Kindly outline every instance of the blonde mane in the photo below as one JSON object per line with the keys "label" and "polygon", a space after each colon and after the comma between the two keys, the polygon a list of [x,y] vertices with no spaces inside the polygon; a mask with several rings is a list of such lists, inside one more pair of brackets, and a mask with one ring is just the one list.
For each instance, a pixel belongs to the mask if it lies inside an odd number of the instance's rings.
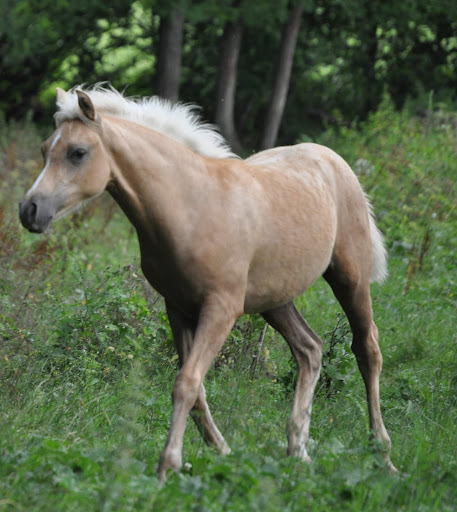
{"label": "blonde mane", "polygon": [[184,144],[201,155],[218,159],[236,157],[222,136],[213,125],[202,122],[200,117],[196,112],[197,107],[180,103],[173,104],[167,100],[158,97],[142,98],[128,98],[118,91],[111,87],[106,87],[102,84],[97,84],[92,87],[84,89],[81,85],[74,87],[57,102],[58,111],[54,115],[57,127],[66,120],[81,119],[82,115],[78,103],[76,90],[83,90],[88,94],[97,110],[102,113],[128,120],[153,129],[162,133]]}

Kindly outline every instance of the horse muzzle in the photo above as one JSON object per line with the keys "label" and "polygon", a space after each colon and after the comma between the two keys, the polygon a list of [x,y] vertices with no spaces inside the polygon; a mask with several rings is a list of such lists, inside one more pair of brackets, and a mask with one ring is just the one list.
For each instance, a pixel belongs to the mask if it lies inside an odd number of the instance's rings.
{"label": "horse muzzle", "polygon": [[56,212],[56,208],[52,201],[42,197],[34,196],[24,199],[19,206],[19,215],[22,225],[32,233],[43,233],[48,227]]}

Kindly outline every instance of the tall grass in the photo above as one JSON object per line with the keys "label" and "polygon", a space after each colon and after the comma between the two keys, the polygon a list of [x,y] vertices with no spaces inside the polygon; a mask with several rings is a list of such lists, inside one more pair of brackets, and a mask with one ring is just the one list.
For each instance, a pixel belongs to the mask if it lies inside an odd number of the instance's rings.
{"label": "tall grass", "polygon": [[139,270],[137,243],[131,227],[107,197],[90,204],[86,209],[55,224],[50,232],[40,238],[26,233],[18,224],[17,203],[40,169],[39,147],[44,137],[30,124],[7,126],[0,130],[0,409],[2,432],[0,439],[0,510],[54,511],[225,510],[354,510],[454,511],[457,500],[456,402],[457,370],[455,320],[455,256],[457,248],[457,146],[455,118],[430,109],[424,118],[395,112],[388,101],[359,129],[328,130],[319,141],[335,149],[353,166],[372,201],[390,253],[390,277],[384,286],[373,285],[373,300],[384,359],[381,393],[385,422],[393,442],[392,459],[403,475],[394,478],[383,471],[378,452],[369,444],[365,392],[352,355],[347,324],[325,282],[319,282],[296,303],[325,342],[325,360],[315,399],[309,448],[314,461],[310,466],[285,456],[285,426],[290,410],[296,369],[285,343],[257,317],[246,317],[238,323],[207,377],[207,392],[217,424],[234,450],[224,458],[205,447],[196,429],[189,421],[184,445],[185,470],[160,487],[154,469],[166,437],[171,409],[170,391],[178,364],[161,298],[149,288]]}

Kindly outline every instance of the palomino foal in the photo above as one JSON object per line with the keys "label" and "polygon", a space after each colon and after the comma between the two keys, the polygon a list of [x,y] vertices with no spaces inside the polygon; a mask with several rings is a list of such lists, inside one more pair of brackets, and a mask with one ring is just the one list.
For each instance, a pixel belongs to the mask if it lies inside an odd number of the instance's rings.
{"label": "palomino foal", "polygon": [[288,424],[288,454],[309,461],[306,448],[314,389],[319,376],[323,344],[292,303],[323,274],[348,317],[353,334],[353,349],[366,386],[371,436],[381,442],[386,466],[394,472],[390,457],[390,441],[381,416],[379,397],[379,377],[382,361],[370,297],[369,280],[382,281],[386,275],[386,257],[383,243],[360,185],[348,165],[330,149],[312,143],[263,151],[243,161],[234,157],[220,136],[207,125],[202,125],[188,107],[170,105],[156,98],[133,101],[113,90],[97,86],[91,90],[58,91],[55,133],[43,144],[45,168],[20,205],[20,220],[31,232],[44,232],[51,222],[107,189],[136,228],[140,245],[142,270],[153,287],[164,296],[181,367],[172,391],[173,410],[168,438],[159,463],[159,478],[164,481],[168,469],[178,470],[182,464],[183,439],[187,416],[192,415],[206,442],[225,454],[231,451],[213,420],[206,400],[203,379],[237,318],[244,313],[258,313],[285,338],[297,362],[298,375],[292,412]]}

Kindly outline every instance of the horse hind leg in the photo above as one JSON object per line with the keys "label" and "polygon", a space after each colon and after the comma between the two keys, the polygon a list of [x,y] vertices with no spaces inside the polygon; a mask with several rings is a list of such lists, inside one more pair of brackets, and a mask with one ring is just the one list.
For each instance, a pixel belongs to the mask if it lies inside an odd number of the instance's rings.
{"label": "horse hind leg", "polygon": [[285,338],[297,363],[298,373],[292,412],[288,422],[287,432],[288,436],[288,455],[298,457],[306,462],[310,461],[306,448],[306,442],[308,438],[312,403],[315,387],[319,377],[321,365],[323,343],[320,339],[312,330],[291,302],[276,309],[261,313],[266,321]]}
{"label": "horse hind leg", "polygon": [[366,389],[367,396],[371,439],[377,440],[381,445],[386,466],[393,473],[397,472],[390,459],[391,442],[383,422],[380,406],[379,387],[379,378],[382,367],[382,357],[378,343],[378,330],[373,320],[373,315],[369,284],[369,272],[364,270],[364,263],[358,269],[355,264],[356,258],[351,258],[343,261],[352,261],[344,265],[335,259],[324,275],[348,318],[353,335],[352,350],[356,358]]}

